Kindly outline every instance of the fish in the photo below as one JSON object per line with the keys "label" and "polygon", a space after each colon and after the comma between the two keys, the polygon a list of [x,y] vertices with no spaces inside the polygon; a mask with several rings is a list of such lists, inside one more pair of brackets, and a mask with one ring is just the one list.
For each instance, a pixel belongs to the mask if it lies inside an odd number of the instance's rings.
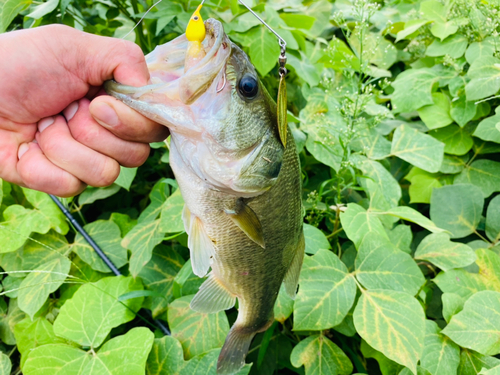
{"label": "fish", "polygon": [[205,21],[206,36],[201,45],[194,47],[184,34],[157,48],[145,57],[152,81],[144,87],[130,87],[109,80],[105,85],[106,91],[143,115],[169,128],[171,135],[170,146],[170,164],[185,202],[182,218],[187,234],[193,272],[200,277],[208,276],[191,302],[191,308],[198,312],[211,313],[232,308],[238,298],[238,315],[226,338],[218,359],[217,370],[218,375],[235,374],[243,367],[252,340],[256,334],[269,328],[274,320],[273,308],[282,284],[290,297],[295,299],[305,248],[303,231],[300,165],[295,143],[288,127],[286,148],[280,140],[277,122],[276,104],[260,80],[247,55],[227,37],[221,23],[213,18]]}

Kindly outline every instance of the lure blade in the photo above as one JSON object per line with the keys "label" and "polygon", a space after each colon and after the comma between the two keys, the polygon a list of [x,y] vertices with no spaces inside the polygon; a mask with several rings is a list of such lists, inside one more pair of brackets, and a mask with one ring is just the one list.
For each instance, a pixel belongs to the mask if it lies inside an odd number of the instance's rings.
{"label": "lure blade", "polygon": [[281,141],[284,147],[286,148],[287,132],[287,100],[286,83],[284,75],[281,75],[279,85],[277,103],[277,108],[278,128]]}

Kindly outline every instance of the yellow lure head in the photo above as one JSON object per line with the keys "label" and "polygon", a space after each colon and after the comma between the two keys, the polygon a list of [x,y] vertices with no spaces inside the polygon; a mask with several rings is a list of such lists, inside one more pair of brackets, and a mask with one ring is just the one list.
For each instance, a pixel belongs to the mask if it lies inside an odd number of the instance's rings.
{"label": "yellow lure head", "polygon": [[199,5],[198,7],[191,17],[186,30],[186,37],[189,41],[194,42],[196,41],[200,43],[205,39],[206,33],[205,26],[202,18],[200,12],[202,5]]}

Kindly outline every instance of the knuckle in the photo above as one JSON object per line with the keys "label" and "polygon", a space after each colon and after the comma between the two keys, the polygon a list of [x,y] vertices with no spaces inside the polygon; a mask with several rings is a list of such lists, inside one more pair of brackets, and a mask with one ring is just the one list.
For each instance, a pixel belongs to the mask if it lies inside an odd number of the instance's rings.
{"label": "knuckle", "polygon": [[150,149],[149,145],[145,144],[136,144],[134,150],[130,150],[129,152],[125,152],[120,159],[121,164],[125,167],[138,167],[144,163],[147,159],[149,157]]}
{"label": "knuckle", "polygon": [[106,157],[103,162],[100,163],[95,170],[97,178],[93,181],[91,185],[97,187],[103,187],[108,186],[114,183],[114,182],[118,177],[120,172],[120,168],[118,163],[113,159]]}

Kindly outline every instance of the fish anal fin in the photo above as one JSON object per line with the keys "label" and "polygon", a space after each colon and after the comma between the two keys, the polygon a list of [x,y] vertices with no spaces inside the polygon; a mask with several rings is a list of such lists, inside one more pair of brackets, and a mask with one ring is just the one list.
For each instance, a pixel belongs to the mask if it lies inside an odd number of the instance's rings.
{"label": "fish anal fin", "polygon": [[237,201],[235,209],[233,210],[226,209],[225,212],[232,221],[253,241],[259,245],[263,248],[265,248],[264,236],[262,226],[259,219],[256,214],[242,199]]}
{"label": "fish anal fin", "polygon": [[198,292],[192,300],[190,305],[193,310],[205,313],[212,313],[228,309],[234,306],[236,297],[227,290],[216,277],[212,272],[201,286]]}
{"label": "fish anal fin", "polygon": [[284,278],[284,284],[286,293],[293,299],[295,299],[299,278],[304,256],[305,244],[304,234],[301,233],[297,247],[294,256],[287,272]]}
{"label": "fish anal fin", "polygon": [[189,229],[188,246],[190,250],[193,272],[200,277],[204,277],[211,265],[212,259],[215,255],[215,248],[213,243],[207,234],[202,222],[197,216],[190,214],[189,217]]}

